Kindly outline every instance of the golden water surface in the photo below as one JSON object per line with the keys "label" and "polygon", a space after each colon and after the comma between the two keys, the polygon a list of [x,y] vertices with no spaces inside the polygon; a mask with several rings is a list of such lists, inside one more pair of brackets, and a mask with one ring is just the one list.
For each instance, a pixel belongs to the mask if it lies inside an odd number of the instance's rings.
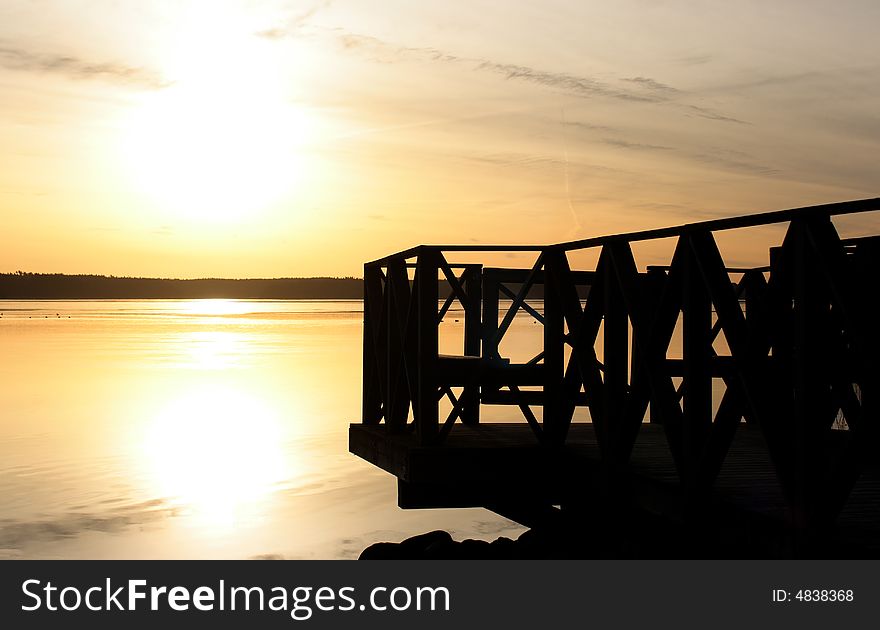
{"label": "golden water surface", "polygon": [[395,478],[347,453],[347,425],[360,418],[362,308],[360,302],[244,301],[225,300],[145,301],[0,302],[0,556],[8,558],[242,558],[255,557],[354,558],[368,543],[399,539],[436,528],[448,529],[458,538],[517,537],[520,528],[484,510],[403,511],[396,507]]}

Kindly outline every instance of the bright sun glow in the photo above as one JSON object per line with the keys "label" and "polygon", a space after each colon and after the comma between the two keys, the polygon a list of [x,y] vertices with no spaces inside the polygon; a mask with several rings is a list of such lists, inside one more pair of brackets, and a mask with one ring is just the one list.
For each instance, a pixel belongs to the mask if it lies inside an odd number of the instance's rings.
{"label": "bright sun glow", "polygon": [[201,525],[221,531],[233,526],[243,518],[255,518],[254,510],[278,485],[291,475],[290,467],[283,453],[283,438],[280,420],[274,412],[258,398],[242,392],[219,387],[201,387],[172,402],[160,412],[150,424],[142,444],[148,470],[160,495],[189,511]]}
{"label": "bright sun glow", "polygon": [[239,365],[255,352],[249,337],[245,334],[223,331],[196,331],[181,334],[178,338],[178,342],[182,350],[178,366],[190,369],[209,370],[225,370]]}
{"label": "bright sun glow", "polygon": [[301,150],[311,127],[303,110],[294,104],[290,78],[282,73],[270,43],[256,35],[258,26],[240,4],[227,2],[195,3],[184,16],[175,18],[176,30],[168,44],[164,74],[170,85],[145,97],[124,125],[123,150],[138,189],[173,217],[200,220],[242,220],[267,208],[302,180],[304,165]]}

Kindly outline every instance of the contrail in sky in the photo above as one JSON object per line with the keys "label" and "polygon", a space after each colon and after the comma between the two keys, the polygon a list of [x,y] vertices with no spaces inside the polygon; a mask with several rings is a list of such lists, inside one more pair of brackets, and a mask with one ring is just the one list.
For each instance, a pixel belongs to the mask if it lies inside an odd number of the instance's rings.
{"label": "contrail in sky", "polygon": [[569,169],[569,161],[566,138],[566,124],[564,107],[561,107],[562,139],[563,147],[564,169],[564,179],[567,202],[568,207],[573,219],[575,225],[573,229],[566,238],[576,235],[580,232],[583,227],[577,214],[573,206],[571,192]]}

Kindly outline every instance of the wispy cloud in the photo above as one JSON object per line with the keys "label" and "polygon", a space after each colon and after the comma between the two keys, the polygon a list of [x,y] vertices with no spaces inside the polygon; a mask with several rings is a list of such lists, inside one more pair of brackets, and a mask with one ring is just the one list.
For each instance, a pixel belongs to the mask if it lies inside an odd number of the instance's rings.
{"label": "wispy cloud", "polygon": [[491,73],[502,76],[507,80],[530,83],[563,91],[571,94],[583,96],[600,96],[632,101],[650,102],[660,100],[654,95],[631,90],[618,89],[607,83],[588,76],[549,71],[523,65],[504,63],[489,59],[459,56],[433,47],[399,47],[374,37],[347,33],[342,36],[343,45],[348,49],[370,47],[374,50],[400,57],[416,57],[429,61],[469,65],[473,70]]}
{"label": "wispy cloud", "polygon": [[72,56],[37,52],[9,46],[0,46],[0,67],[11,70],[59,75],[78,80],[95,79],[149,89],[160,89],[168,85],[159,75],[146,69],[113,62],[95,62]]}
{"label": "wispy cloud", "polygon": [[540,167],[549,167],[555,169],[565,167],[565,160],[553,156],[538,154],[508,152],[506,153],[495,153],[468,155],[466,159],[497,166],[508,167],[527,167],[531,168]]}
{"label": "wispy cloud", "polygon": [[[724,171],[747,175],[763,177],[771,177],[781,174],[780,170],[762,163],[747,153],[715,147],[705,147],[701,149],[694,149],[627,140],[620,138],[607,137],[596,140],[602,144],[631,151],[664,152],[679,159],[703,164]],[[471,154],[463,156],[468,160],[507,168],[554,170],[570,168],[576,172],[630,173],[628,171],[601,165],[559,158],[552,155],[508,152],[510,153],[493,153]]]}
{"label": "wispy cloud", "polygon": [[603,138],[601,142],[607,145],[630,150],[653,151],[663,151],[668,152],[688,161],[697,162],[726,171],[755,176],[774,176],[781,173],[778,169],[761,163],[752,156],[744,152],[714,147],[688,149],[683,147],[676,147],[647,143],[630,141],[618,138]]}
{"label": "wispy cloud", "polygon": [[595,131],[615,131],[617,128],[606,125],[598,124],[582,121],[576,121],[564,120],[563,125],[568,128],[572,128],[576,130]]}
{"label": "wispy cloud", "polygon": [[267,29],[257,33],[258,36],[270,39],[281,39],[289,35],[292,31],[300,29],[308,23],[312,17],[322,10],[328,7],[332,4],[332,0],[325,0],[295,15],[287,21],[284,26]]}
{"label": "wispy cloud", "polygon": [[865,64],[842,66],[821,70],[813,69],[785,74],[777,73],[762,75],[755,72],[749,79],[716,84],[701,90],[699,94],[736,94],[741,95],[748,91],[759,91],[776,90],[796,99],[818,100],[823,103],[829,94],[842,94],[853,95],[857,93],[861,96],[877,96],[880,92],[877,87],[880,83],[880,64],[867,62]]}
{"label": "wispy cloud", "polygon": [[[422,47],[400,46],[372,36],[355,33],[337,28],[323,29],[334,34],[344,49],[351,51],[360,51],[376,61],[389,62],[404,60],[428,61],[463,65],[479,72],[485,72],[503,76],[506,80],[530,83],[559,90],[576,96],[598,96],[637,102],[659,102],[678,92],[675,88],[647,77],[639,77],[623,79],[634,85],[636,89],[620,88],[590,76],[544,70],[525,65],[511,64],[489,59],[457,55],[434,47]],[[262,32],[257,34],[271,39],[303,36],[301,29],[289,26]]]}
{"label": "wispy cloud", "polygon": [[748,155],[742,152],[726,150],[713,150],[701,153],[694,153],[689,157],[703,163],[720,167],[727,170],[753,175],[770,176],[776,175],[780,173],[778,169],[756,162]]}
{"label": "wispy cloud", "polygon": [[714,55],[708,54],[701,54],[697,55],[693,55],[681,57],[676,60],[679,64],[689,66],[706,64],[714,59]]}
{"label": "wispy cloud", "polygon": [[571,94],[586,96],[601,96],[630,101],[653,102],[660,100],[651,94],[643,94],[626,90],[618,90],[608,84],[589,77],[541,70],[525,66],[501,63],[487,60],[478,60],[476,69],[495,73],[503,76],[508,80],[517,80],[536,84],[547,87],[558,89]]}
{"label": "wispy cloud", "polygon": [[646,77],[638,76],[639,77],[625,78],[620,79],[623,81],[636,84],[649,90],[662,93],[669,95],[676,94],[680,92],[678,89],[650,78]]}
{"label": "wispy cloud", "polygon": [[644,143],[630,142],[625,140],[613,138],[602,138],[602,143],[620,148],[640,150],[659,151],[657,150],[664,151],[673,150],[673,147]]}
{"label": "wispy cloud", "polygon": [[[501,167],[523,169],[529,169],[560,172],[559,170],[569,168],[577,172],[601,172],[611,174],[632,173],[622,169],[594,163],[589,163],[546,154],[533,154],[521,152],[501,152],[499,153],[476,153],[462,154],[455,156],[470,161]],[[504,200],[498,200],[499,204]]]}
{"label": "wispy cloud", "polygon": [[690,113],[706,119],[737,124],[749,124],[748,122],[743,120],[721,114],[711,109],[689,104],[683,104],[682,106]]}
{"label": "wispy cloud", "polygon": [[519,107],[517,108],[507,108],[484,112],[454,116],[434,117],[428,119],[403,123],[363,128],[356,131],[342,134],[335,137],[335,139],[342,139],[373,134],[379,134],[396,130],[417,128],[490,118],[501,116],[508,114],[513,114],[524,111],[524,108]]}
{"label": "wispy cloud", "polygon": [[[686,114],[724,123],[747,124],[743,120],[721,113],[709,108],[682,102],[687,93],[661,81],[647,76],[621,77],[616,83],[601,80],[588,75],[552,71],[519,64],[512,64],[485,58],[462,56],[434,47],[401,46],[373,36],[356,33],[340,28],[319,28],[303,29],[299,23],[263,32],[258,35],[272,39],[288,37],[308,37],[323,33],[332,35],[345,50],[360,53],[377,62],[392,63],[399,61],[418,61],[461,65],[475,71],[499,75],[508,81],[529,83],[580,97],[600,97],[639,103],[653,103],[664,104],[674,109],[684,110]],[[632,88],[621,87],[620,82]]]}

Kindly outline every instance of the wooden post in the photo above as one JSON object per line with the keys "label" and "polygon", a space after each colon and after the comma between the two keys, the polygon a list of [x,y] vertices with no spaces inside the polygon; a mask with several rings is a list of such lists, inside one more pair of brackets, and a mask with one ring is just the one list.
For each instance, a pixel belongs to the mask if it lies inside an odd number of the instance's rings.
{"label": "wooden post", "polygon": [[[647,313],[653,313],[659,307],[662,295],[667,278],[666,270],[658,267],[648,267],[645,278],[646,296],[645,304]],[[652,388],[651,393],[650,411],[649,422],[652,424],[662,424],[661,411],[661,405]],[[649,355],[648,349],[646,348],[641,351]]]}
{"label": "wooden post", "polygon": [[387,374],[388,391],[386,397],[385,419],[389,432],[401,432],[406,427],[410,398],[406,374],[405,345],[404,335],[411,296],[405,259],[398,259],[388,263],[386,284],[387,312],[387,347],[388,351]]}
{"label": "wooden post", "polygon": [[[482,309],[481,332],[481,355],[484,362],[490,363],[498,359],[498,344],[495,340],[499,325],[499,306],[500,292],[496,272],[484,269],[482,273]],[[481,397],[494,397],[501,388],[496,385],[482,384],[481,389]]]}
{"label": "wooden post", "polygon": [[618,442],[624,430],[625,415],[627,403],[629,352],[629,321],[623,294],[617,272],[617,262],[614,256],[610,255],[604,268],[604,347],[603,351],[604,377],[604,411],[605,433],[609,443],[599,445],[604,457],[614,470],[617,466],[615,455],[618,451]]}
{"label": "wooden post", "polygon": [[417,282],[417,291],[415,297],[417,301],[417,348],[418,358],[416,399],[414,406],[414,413],[417,437],[421,444],[426,445],[435,442],[439,434],[438,385],[436,371],[438,356],[438,284],[439,254],[434,248],[422,246],[419,250],[416,266]]}
{"label": "wooden post", "polygon": [[[742,280],[745,291],[745,318],[751,365],[755,366],[758,361],[763,365],[769,343],[767,316],[767,283],[762,272],[757,270],[746,271]],[[749,391],[755,411],[760,412],[764,410],[766,404],[761,398],[758,391]],[[745,413],[745,419],[750,425],[757,425],[757,419],[753,413]],[[751,374],[752,382],[760,378],[757,374]],[[740,401],[745,406],[746,400]]]}
{"label": "wooden post", "polygon": [[765,410],[761,417],[762,427],[786,498],[791,505],[794,500],[794,483],[793,478],[794,460],[791,436],[794,431],[793,370],[792,365],[793,329],[792,286],[791,273],[796,253],[796,227],[790,224],[782,247],[770,249],[770,275],[766,297],[767,333],[771,348],[768,373],[773,379],[773,386],[764,388],[759,403]]}
{"label": "wooden post", "polygon": [[496,272],[483,270],[482,279],[482,294],[483,302],[482,307],[483,311],[482,316],[481,336],[482,340],[482,356],[488,359],[496,358],[498,354],[498,346],[493,340],[498,330],[499,320],[499,307],[500,293]]}
{"label": "wooden post", "polygon": [[694,249],[689,247],[684,263],[684,271],[682,287],[683,343],[683,384],[682,471],[685,490],[691,493],[698,490],[701,480],[696,477],[700,468],[700,460],[711,429],[712,421],[711,329],[712,325],[712,304],[701,273]]}
{"label": "wooden post", "polygon": [[382,359],[385,349],[379,347],[379,340],[377,333],[381,327],[383,304],[382,275],[381,268],[377,265],[364,265],[364,313],[363,336],[363,377],[362,422],[366,424],[379,424],[383,416],[382,403],[382,382],[385,377],[382,367],[385,363]]}
{"label": "wooden post", "polygon": [[820,483],[824,465],[819,456],[823,450],[824,424],[830,425],[832,420],[828,417],[830,389],[826,376],[829,362],[830,306],[817,270],[816,257],[809,242],[810,223],[819,220],[831,221],[827,218],[793,221],[792,225],[797,229],[796,247],[796,263],[793,270],[794,319],[793,352],[794,412],[793,442],[794,446],[794,523],[801,528],[810,528],[821,516]]}
{"label": "wooden post", "polygon": [[[857,347],[851,347],[841,358],[845,361],[843,373],[844,387],[852,387],[852,383],[858,384],[858,393],[853,392],[849,405],[844,406],[848,428],[848,447],[843,460],[839,463],[830,487],[828,504],[830,515],[836,515],[844,507],[850,492],[880,442],[880,428],[877,398],[880,370],[876,358],[880,352],[879,336],[874,321],[880,301],[876,292],[859,290],[859,287],[871,286],[880,274],[880,240],[872,239],[867,242],[858,244],[851,256],[841,255],[839,239],[836,244],[837,256],[829,256],[832,260],[836,257],[838,262],[834,280],[836,294],[835,307],[846,308],[848,316],[844,317],[845,335],[851,339],[858,338]],[[841,265],[840,257],[848,260],[848,264]]]}
{"label": "wooden post", "polygon": [[545,254],[544,276],[544,360],[543,417],[544,436],[550,444],[563,441],[565,433],[562,426],[564,363],[564,311],[561,296],[555,288],[560,285],[550,277],[559,273],[558,260],[559,256],[565,256],[564,251]]}
{"label": "wooden post", "polygon": [[[482,269],[482,265],[468,265],[465,270],[464,289],[467,299],[463,305],[465,326],[464,335],[464,354],[467,356],[480,357],[481,343]],[[464,398],[461,416],[462,423],[469,425],[479,424],[480,402],[480,387],[479,383],[465,385],[462,395]]]}

